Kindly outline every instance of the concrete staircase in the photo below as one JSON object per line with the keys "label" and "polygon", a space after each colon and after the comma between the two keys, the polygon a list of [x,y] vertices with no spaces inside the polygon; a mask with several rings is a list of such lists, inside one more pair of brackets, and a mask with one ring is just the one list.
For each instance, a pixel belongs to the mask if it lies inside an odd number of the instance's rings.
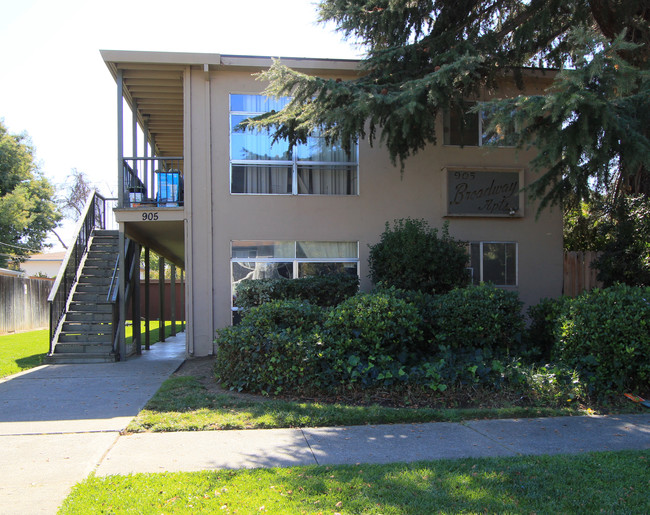
{"label": "concrete staircase", "polygon": [[55,364],[66,363],[95,363],[116,361],[117,357],[112,348],[113,342],[113,304],[107,297],[118,252],[118,231],[94,230],[90,248],[82,265],[82,270],[78,281],[74,287],[74,292],[52,355],[47,357],[47,362]]}

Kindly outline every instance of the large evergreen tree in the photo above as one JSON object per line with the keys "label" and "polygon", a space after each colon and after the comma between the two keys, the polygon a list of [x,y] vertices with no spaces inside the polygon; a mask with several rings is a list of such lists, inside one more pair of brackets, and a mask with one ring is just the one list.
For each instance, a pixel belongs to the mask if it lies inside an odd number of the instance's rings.
{"label": "large evergreen tree", "polygon": [[10,134],[1,119],[0,122],[0,267],[6,267],[10,263],[16,263],[25,259],[28,255],[41,250],[50,230],[56,226],[61,217],[54,200],[54,187],[40,172],[34,160],[34,151],[25,134]]}
{"label": "large evergreen tree", "polygon": [[549,72],[554,84],[543,94],[519,97],[478,106],[491,111],[494,125],[516,118],[521,129],[517,143],[521,148],[532,144],[540,150],[533,165],[540,173],[539,179],[529,190],[543,201],[541,205],[588,199],[594,190],[617,195],[650,192],[650,76],[650,0],[320,0],[319,21],[333,22],[348,39],[358,42],[367,53],[361,63],[362,75],[352,80],[324,79],[302,74],[277,62],[259,78],[270,82],[265,94],[273,96],[292,96],[292,102],[280,112],[272,112],[247,123],[252,127],[271,129],[276,138],[286,138],[291,142],[302,141],[314,130],[345,145],[354,138],[378,139],[387,147],[394,162],[403,161],[437,139],[435,118],[444,109],[463,109],[467,99],[495,88],[505,73],[512,76],[521,87],[524,67],[548,68],[559,72]]}

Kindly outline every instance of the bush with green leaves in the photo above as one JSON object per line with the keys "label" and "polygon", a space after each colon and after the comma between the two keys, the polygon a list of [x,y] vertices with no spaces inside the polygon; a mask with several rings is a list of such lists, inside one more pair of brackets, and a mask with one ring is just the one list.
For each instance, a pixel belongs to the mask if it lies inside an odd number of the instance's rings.
{"label": "bush with green leaves", "polygon": [[387,292],[373,292],[354,296],[331,309],[324,320],[322,338],[325,355],[333,373],[340,381],[348,384],[357,383],[367,386],[377,384],[390,384],[404,376],[404,367],[413,361],[421,342],[420,319],[418,310],[414,305]]}
{"label": "bush with green leaves", "polygon": [[374,284],[381,283],[388,287],[393,286],[401,289],[419,291],[431,294],[444,293],[467,284],[469,279],[466,269],[468,260],[466,244],[455,240],[449,234],[447,221],[444,225],[440,235],[437,228],[431,229],[425,220],[408,218],[395,220],[392,229],[387,222],[378,244],[370,246],[369,265],[369,275]]}
{"label": "bush with green leaves", "polygon": [[307,301],[314,305],[325,307],[334,306],[357,293],[359,284],[359,276],[347,274],[331,274],[333,275],[313,276],[297,279],[274,278],[270,279],[249,279],[241,281],[236,287],[237,305],[243,309],[247,309],[258,306],[266,302],[279,300],[296,299]]}
{"label": "bush with green leaves", "polygon": [[529,306],[527,312],[529,320],[529,325],[526,331],[526,350],[528,355],[532,358],[538,361],[550,361],[553,356],[553,350],[556,345],[556,328],[559,319],[572,300],[571,297],[562,296],[558,298],[544,298],[540,300],[538,304]]}
{"label": "bush with green leaves", "polygon": [[435,341],[454,350],[465,349],[477,349],[490,350],[498,354],[520,348],[525,323],[521,312],[522,304],[516,291],[507,290],[488,284],[456,289],[437,298],[437,315]]}
{"label": "bush with green leaves", "polygon": [[249,310],[244,316],[239,325],[218,330],[216,340],[217,349],[215,364],[215,372],[218,379],[223,385],[232,389],[275,394],[286,391],[300,391],[305,389],[323,387],[328,380],[323,373],[321,353],[318,332],[323,316],[322,308],[297,300],[269,302]]}
{"label": "bush with green leaves", "polygon": [[570,366],[576,368],[587,383],[591,392],[601,397],[616,392],[632,391],[642,395],[650,394],[650,287],[633,287],[621,284],[604,289],[597,289],[581,295],[572,301],[560,317],[556,336],[558,344],[555,350],[557,357]]}

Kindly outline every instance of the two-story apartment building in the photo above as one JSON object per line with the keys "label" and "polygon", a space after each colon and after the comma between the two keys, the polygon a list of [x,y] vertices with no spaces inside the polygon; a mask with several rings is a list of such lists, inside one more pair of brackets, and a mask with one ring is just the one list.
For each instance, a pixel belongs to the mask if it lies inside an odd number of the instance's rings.
{"label": "two-story apartment building", "polygon": [[[367,266],[369,246],[378,241],[387,221],[408,217],[426,219],[433,228],[449,220],[451,236],[468,242],[473,281],[488,281],[517,291],[527,305],[562,293],[562,219],[560,210],[538,212],[521,190],[535,179],[528,165],[533,153],[508,147],[503,135],[486,133],[481,115],[471,117],[463,129],[453,112],[437,119],[440,141],[406,161],[403,173],[391,163],[386,149],[361,140],[351,155],[315,136],[306,144],[291,148],[281,142],[271,146],[269,134],[238,131],[237,124],[243,119],[282,106],[283,101],[260,96],[265,86],[252,75],[271,65],[270,57],[121,51],[101,51],[102,57],[117,83],[119,204],[116,214],[122,235],[154,250],[186,271],[185,289],[188,353],[197,356],[212,354],[215,329],[231,324],[236,307],[236,284],[244,278],[293,277],[338,271],[360,275],[362,289],[370,289]],[[289,58],[282,62],[306,73],[351,79],[358,75],[357,61]],[[133,124],[141,128],[149,144],[124,145],[124,127],[128,127],[128,107],[134,113]],[[532,69],[525,74],[525,88],[532,93],[544,89],[550,80]],[[506,76],[497,95],[509,95],[516,89]]]}

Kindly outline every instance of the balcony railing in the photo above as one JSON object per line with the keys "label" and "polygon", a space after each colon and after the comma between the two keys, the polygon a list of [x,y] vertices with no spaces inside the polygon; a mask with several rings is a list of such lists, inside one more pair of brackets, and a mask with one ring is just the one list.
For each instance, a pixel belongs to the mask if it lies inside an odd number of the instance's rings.
{"label": "balcony railing", "polygon": [[184,204],[183,171],[183,157],[128,157],[123,159],[123,187],[124,197],[122,208],[151,206],[162,207],[180,207]]}

